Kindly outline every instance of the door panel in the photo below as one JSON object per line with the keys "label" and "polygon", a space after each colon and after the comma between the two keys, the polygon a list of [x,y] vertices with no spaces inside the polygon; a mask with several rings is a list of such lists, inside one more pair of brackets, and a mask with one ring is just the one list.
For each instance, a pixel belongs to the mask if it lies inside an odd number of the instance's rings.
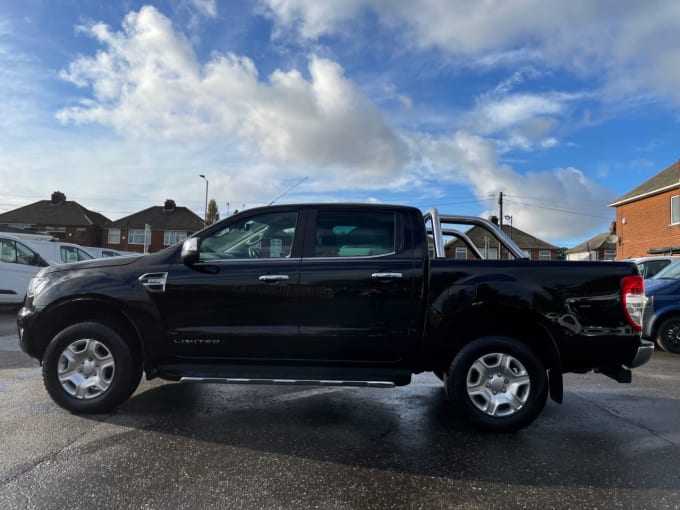
{"label": "door panel", "polygon": [[324,260],[304,259],[301,266],[300,282],[301,338],[299,351],[301,356],[336,362],[360,363],[365,362],[396,363],[404,359],[415,342],[414,338],[418,333],[417,319],[419,308],[414,296],[414,286],[423,269],[415,265],[413,260],[384,258],[375,259],[344,259]]}
{"label": "door panel", "polygon": [[399,363],[409,355],[419,331],[420,304],[417,295],[417,289],[422,283],[423,263],[399,255],[404,243],[401,217],[392,210],[320,209],[310,222],[313,232],[308,232],[300,275],[300,355],[325,361],[351,364],[374,363]]}
{"label": "door panel", "polygon": [[217,357],[235,359],[277,359],[288,358],[288,341],[298,335],[298,302],[297,295],[300,261],[287,259],[275,261],[222,261],[190,268],[181,264],[173,265],[167,279],[165,292],[161,299],[165,300],[165,323],[168,342],[177,356]]}
{"label": "door panel", "polygon": [[297,210],[291,208],[243,215],[222,222],[204,233],[199,243],[199,262],[189,266],[182,263],[173,264],[167,276],[164,291],[153,293],[163,317],[166,342],[175,356],[209,359],[250,360],[280,360],[290,358],[289,346],[296,340],[299,330],[299,256],[295,256],[294,247],[300,234],[298,221],[301,216]]}

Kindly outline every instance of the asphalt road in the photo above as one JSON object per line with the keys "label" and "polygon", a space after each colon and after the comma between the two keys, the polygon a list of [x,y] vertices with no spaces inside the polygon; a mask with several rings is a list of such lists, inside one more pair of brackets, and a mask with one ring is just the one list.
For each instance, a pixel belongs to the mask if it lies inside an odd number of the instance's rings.
{"label": "asphalt road", "polygon": [[449,410],[440,382],[432,375],[417,375],[410,386],[393,389],[334,388],[180,384],[145,380],[133,397],[114,413],[89,417],[72,415],[53,404],[42,386],[39,365],[18,350],[12,315],[0,315],[0,509],[29,508],[252,509],[318,509],[571,508],[680,508],[680,357],[657,352],[650,363],[635,371],[632,385],[623,385],[597,374],[566,376],[564,405],[549,404],[534,425],[516,434],[492,435],[474,431]]}

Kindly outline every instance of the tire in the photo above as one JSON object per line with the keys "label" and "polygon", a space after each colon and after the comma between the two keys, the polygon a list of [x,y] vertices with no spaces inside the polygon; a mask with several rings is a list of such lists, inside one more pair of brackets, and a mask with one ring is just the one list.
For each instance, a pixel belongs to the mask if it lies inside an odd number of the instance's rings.
{"label": "tire", "polygon": [[680,316],[674,316],[666,319],[659,325],[655,339],[660,348],[665,351],[677,354],[680,354]]}
{"label": "tire", "polygon": [[129,398],[138,385],[142,374],[142,363],[118,332],[108,325],[95,322],[84,322],[67,327],[56,335],[49,344],[43,357],[43,380],[48,393],[57,404],[70,411],[83,414],[108,412]]}
{"label": "tire", "polygon": [[476,428],[493,432],[511,432],[526,427],[534,421],[543,409],[546,403],[548,392],[548,383],[546,370],[542,363],[528,347],[518,341],[504,337],[483,337],[464,346],[454,359],[450,367],[446,383],[447,394],[455,406]]}

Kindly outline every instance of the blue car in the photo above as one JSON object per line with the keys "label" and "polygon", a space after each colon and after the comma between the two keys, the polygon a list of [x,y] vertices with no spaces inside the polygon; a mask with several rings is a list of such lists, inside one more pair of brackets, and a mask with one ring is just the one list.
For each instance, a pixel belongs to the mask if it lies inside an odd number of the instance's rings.
{"label": "blue car", "polygon": [[648,299],[643,321],[643,337],[653,340],[665,351],[680,354],[680,262],[673,262],[651,278],[645,280],[645,293]]}

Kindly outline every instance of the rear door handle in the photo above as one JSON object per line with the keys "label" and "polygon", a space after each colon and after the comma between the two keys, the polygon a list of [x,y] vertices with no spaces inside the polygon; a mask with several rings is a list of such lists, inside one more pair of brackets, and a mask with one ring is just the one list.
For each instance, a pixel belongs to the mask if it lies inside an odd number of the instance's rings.
{"label": "rear door handle", "polygon": [[404,274],[400,273],[392,272],[387,272],[385,273],[374,273],[370,276],[374,279],[387,279],[402,278]]}
{"label": "rear door handle", "polygon": [[258,279],[263,282],[285,281],[289,280],[289,275],[261,275]]}

